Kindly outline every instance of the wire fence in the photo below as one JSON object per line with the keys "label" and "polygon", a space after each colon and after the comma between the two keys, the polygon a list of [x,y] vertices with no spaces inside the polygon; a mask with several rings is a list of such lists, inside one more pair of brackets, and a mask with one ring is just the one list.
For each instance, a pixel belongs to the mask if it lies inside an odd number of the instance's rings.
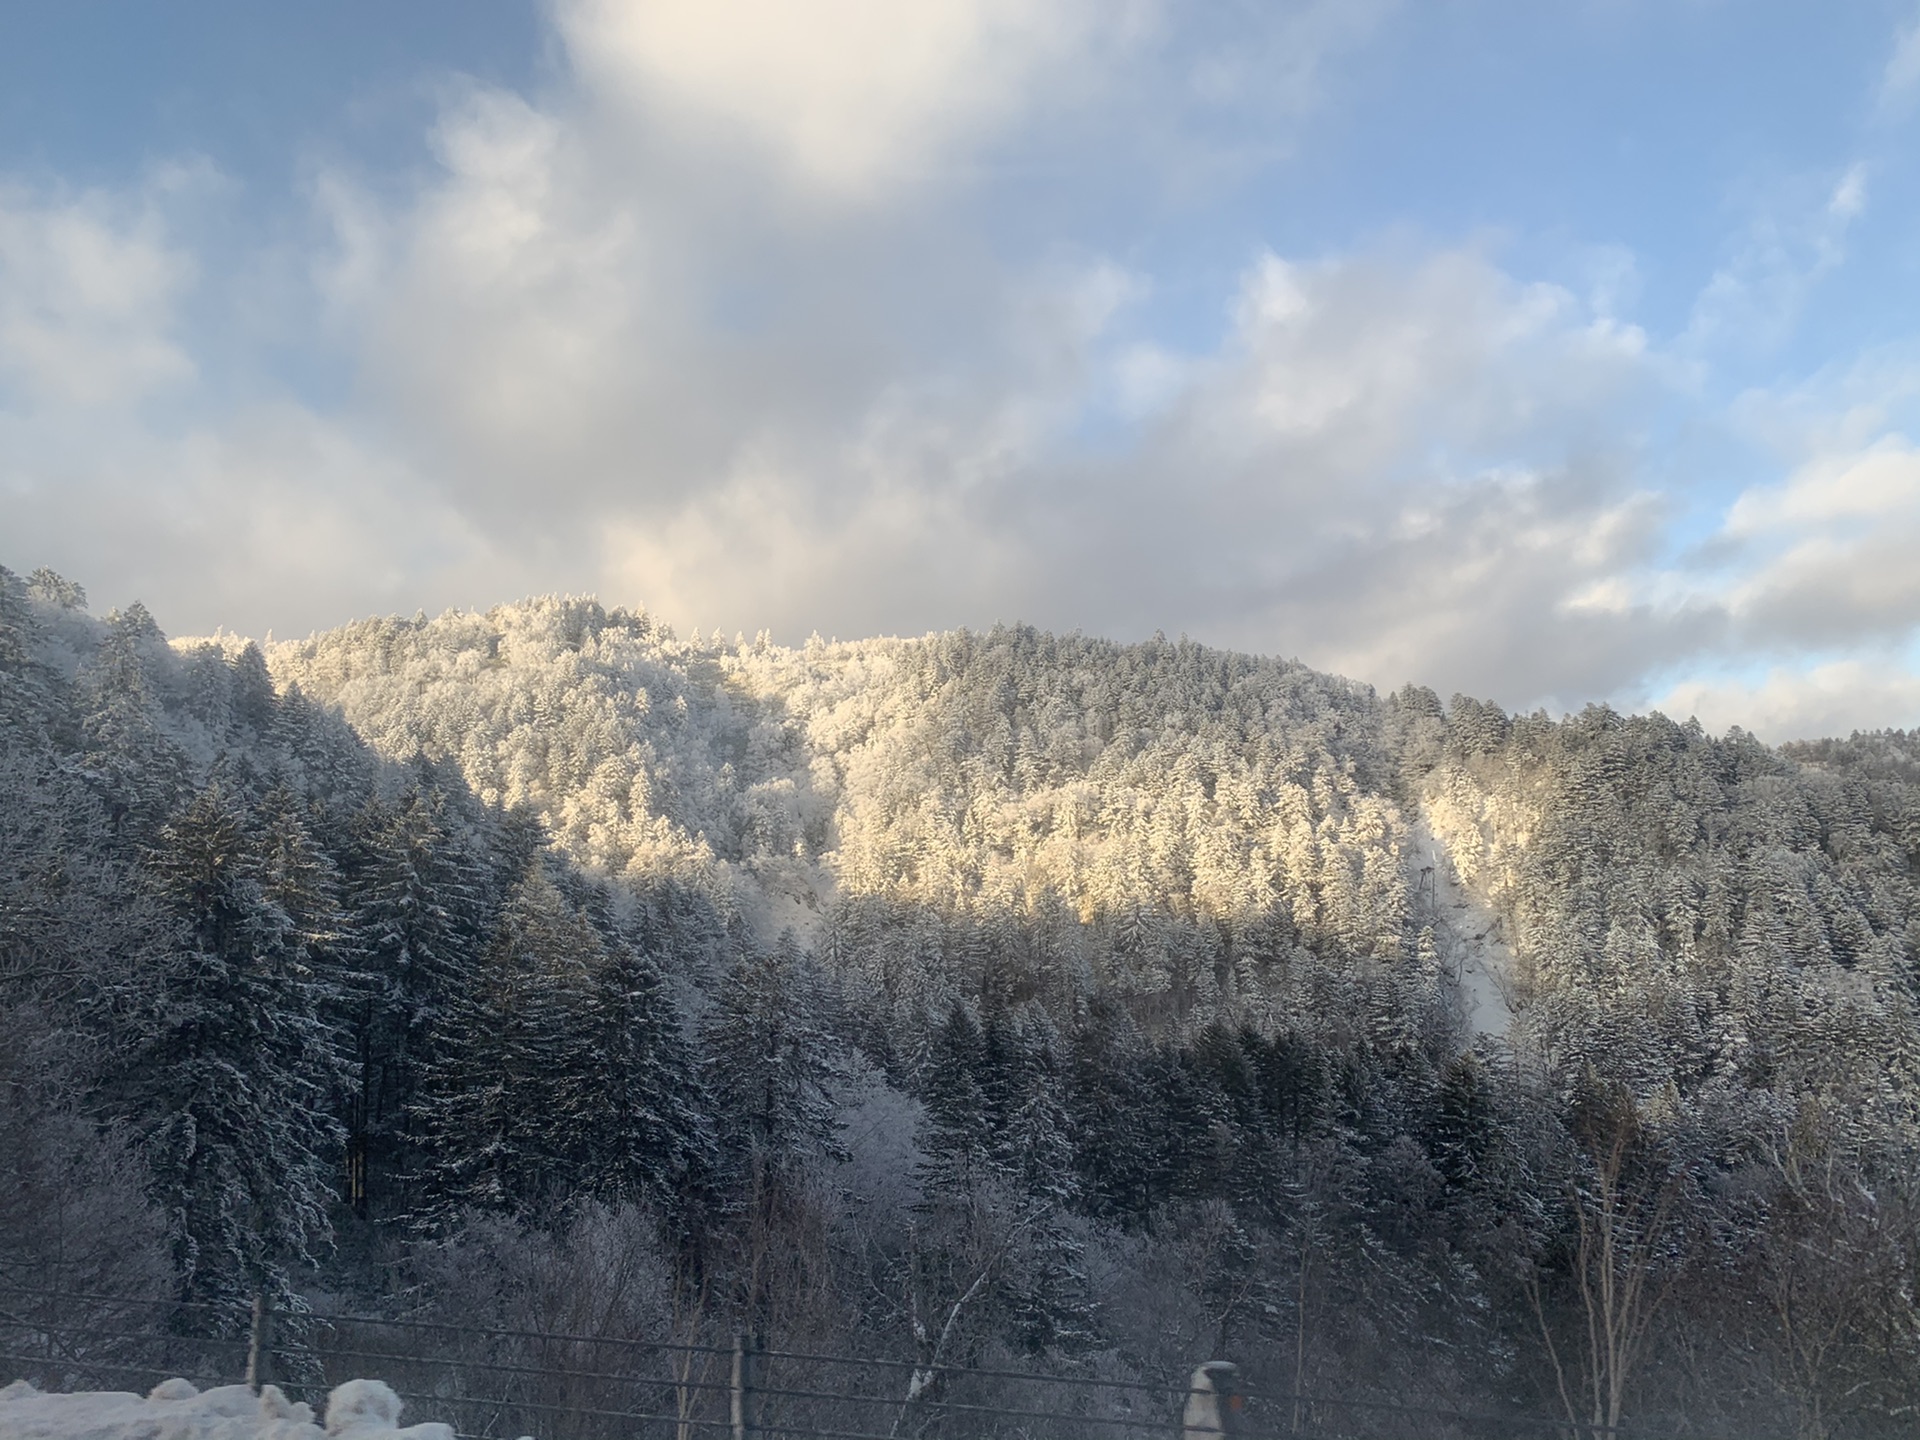
{"label": "wire fence", "polygon": [[[356,1376],[383,1380],[406,1402],[410,1419],[448,1422],[464,1440],[714,1440],[718,1437],[818,1440],[1118,1440],[1179,1437],[1190,1383],[961,1365],[928,1368],[916,1362],[764,1346],[744,1336],[725,1346],[688,1340],[471,1326],[423,1319],[306,1311],[279,1315],[258,1308],[38,1289],[0,1282],[0,1382],[22,1377],[43,1390],[144,1389],[175,1375],[202,1387],[269,1381],[320,1409],[330,1388]],[[1718,1440],[1693,1431],[1655,1431],[1245,1386],[1225,1420],[1229,1434],[1276,1440]]]}

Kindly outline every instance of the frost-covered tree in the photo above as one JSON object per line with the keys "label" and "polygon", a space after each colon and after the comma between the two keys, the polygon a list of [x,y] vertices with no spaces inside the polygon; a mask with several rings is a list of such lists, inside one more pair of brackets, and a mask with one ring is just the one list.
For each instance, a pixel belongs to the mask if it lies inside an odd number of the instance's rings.
{"label": "frost-covered tree", "polygon": [[391,1209],[399,1181],[414,1165],[412,1121],[426,1071],[434,1064],[456,1005],[474,982],[487,927],[485,868],[446,813],[445,797],[436,788],[416,782],[393,803],[376,794],[363,804],[352,820],[345,880],[353,921],[348,940],[353,971],[343,995],[352,1070],[349,1086],[349,1198],[360,1212]]}
{"label": "frost-covered tree", "polygon": [[239,1300],[263,1286],[285,1294],[289,1267],[309,1263],[330,1239],[328,1209],[336,1184],[338,1129],[328,1105],[338,1077],[323,980],[316,973],[318,934],[309,915],[290,914],[282,900],[294,898],[283,856],[271,853],[255,817],[231,791],[217,784],[200,792],[160,829],[146,863],[151,886],[176,921],[172,941],[148,972],[129,977],[113,1000],[115,1035],[107,1087],[114,1115],[134,1135],[151,1168],[150,1191],[167,1218],[184,1299]]}
{"label": "frost-covered tree", "polygon": [[724,1155],[735,1175],[750,1186],[777,1186],[813,1160],[836,1153],[837,1120],[830,1089],[841,1068],[838,1043],[830,1028],[832,998],[826,982],[789,934],[771,947],[748,947],[721,984],[703,1030],[709,1085],[718,1109]]}
{"label": "frost-covered tree", "polygon": [[548,876],[543,856],[536,855],[504,906],[469,984],[447,1004],[415,1107],[420,1143],[426,1157],[418,1182],[421,1219],[442,1224],[462,1207],[533,1213],[563,1205],[579,1180],[586,1119],[581,1107],[584,1098],[568,1081],[585,1069],[582,1051],[594,1041],[577,1025],[587,981],[600,959],[600,939]]}
{"label": "frost-covered tree", "polygon": [[606,947],[586,979],[579,1018],[585,1040],[578,1070],[566,1077],[562,1109],[580,1117],[584,1189],[609,1203],[639,1204],[671,1220],[683,1233],[696,1226],[710,1201],[717,1155],[710,1100],[697,1067],[697,1060],[657,962],[639,946],[617,942]]}

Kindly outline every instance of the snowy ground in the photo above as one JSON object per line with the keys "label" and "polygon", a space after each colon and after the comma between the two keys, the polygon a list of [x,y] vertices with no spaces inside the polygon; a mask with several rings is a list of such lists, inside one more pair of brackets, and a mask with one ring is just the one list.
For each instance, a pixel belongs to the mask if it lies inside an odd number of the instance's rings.
{"label": "snowy ground", "polygon": [[325,1406],[324,1429],[307,1404],[289,1401],[277,1386],[266,1386],[258,1396],[242,1384],[200,1391],[184,1379],[165,1380],[146,1396],[117,1392],[43,1393],[22,1379],[0,1389],[0,1440],[456,1440],[450,1426],[433,1422],[400,1428],[401,1401],[385,1383],[375,1380],[352,1380],[333,1389]]}

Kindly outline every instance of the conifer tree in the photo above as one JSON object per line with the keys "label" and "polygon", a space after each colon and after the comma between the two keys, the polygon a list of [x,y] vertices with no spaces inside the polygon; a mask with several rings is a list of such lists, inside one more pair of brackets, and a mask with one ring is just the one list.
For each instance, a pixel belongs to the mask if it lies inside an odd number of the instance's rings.
{"label": "conifer tree", "polygon": [[921,1090],[926,1111],[923,1188],[934,1194],[963,1194],[995,1172],[995,1118],[987,1087],[1000,1079],[990,1073],[986,1036],[968,1006],[957,1001],[950,1006],[945,1020],[930,1039]]}
{"label": "conifer tree", "polygon": [[714,1178],[715,1138],[706,1111],[708,1100],[689,1044],[657,963],[639,947],[617,942],[607,946],[587,980],[580,1015],[584,1044],[580,1069],[566,1077],[562,1111],[579,1116],[584,1187],[606,1200],[642,1202],[684,1232],[696,1225]]}
{"label": "conifer tree", "polygon": [[1005,1341],[1030,1352],[1077,1345],[1091,1338],[1082,1249],[1068,1213],[1078,1193],[1053,1027],[1034,1009],[1010,1019],[994,1015],[982,1026],[964,1005],[955,1004],[931,1041],[923,1085],[928,1119],[924,1128],[921,1211],[926,1225],[919,1277],[925,1304],[955,1317],[964,1309],[974,1326],[1000,1330]]}
{"label": "conifer tree", "polygon": [[717,1105],[724,1152],[738,1183],[775,1182],[792,1175],[811,1160],[836,1153],[838,1123],[828,1088],[840,1072],[837,1044],[824,1024],[829,1000],[822,978],[788,933],[771,949],[748,948],[722,983],[704,1032],[709,1084]]}
{"label": "conifer tree", "polygon": [[503,908],[468,989],[451,997],[434,1035],[435,1052],[428,1064],[416,1113],[426,1157],[416,1218],[429,1225],[445,1223],[463,1206],[538,1214],[564,1203],[579,1176],[584,1119],[578,1107],[583,1098],[567,1079],[584,1071],[581,1049],[590,1042],[578,1022],[587,981],[600,959],[599,940],[589,924],[567,903],[538,853]]}
{"label": "conifer tree", "polygon": [[161,704],[148,675],[150,653],[164,644],[150,614],[138,603],[108,618],[106,634],[83,679],[87,708],[81,722],[85,763],[107,799],[115,826],[144,841],[174,808],[185,780],[185,761],[163,733]]}
{"label": "conifer tree", "polygon": [[154,973],[137,976],[116,1003],[116,1057],[106,1089],[115,1114],[137,1135],[150,1165],[152,1193],[168,1218],[184,1299],[236,1301],[262,1286],[285,1293],[288,1267],[309,1262],[331,1237],[327,1213],[337,1167],[339,1134],[328,1104],[337,1071],[313,964],[314,938],[274,896],[283,881],[263,854],[260,834],[238,798],[217,784],[199,793],[162,828],[146,860],[154,891],[176,918],[176,936]]}
{"label": "conifer tree", "polygon": [[483,867],[469,855],[462,834],[445,826],[440,791],[414,785],[394,805],[373,796],[355,816],[348,888],[355,914],[350,989],[347,999],[352,1075],[349,1101],[350,1199],[363,1214],[388,1203],[396,1182],[414,1166],[412,1122],[426,1069],[435,1062],[439,1040],[452,1032],[452,1007],[471,990],[483,941],[482,897],[487,881]]}
{"label": "conifer tree", "polygon": [[57,674],[40,658],[40,625],[34,613],[31,590],[17,576],[0,565],[0,726],[5,726],[10,739],[21,741],[32,735],[45,735],[56,709]]}

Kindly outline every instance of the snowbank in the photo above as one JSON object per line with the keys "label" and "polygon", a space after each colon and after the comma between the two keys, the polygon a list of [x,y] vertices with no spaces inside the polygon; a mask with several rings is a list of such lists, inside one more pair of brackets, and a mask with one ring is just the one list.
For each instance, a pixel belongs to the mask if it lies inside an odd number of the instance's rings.
{"label": "snowbank", "polygon": [[398,1427],[402,1402],[384,1382],[354,1379],[335,1388],[327,1399],[324,1431],[308,1405],[289,1401],[277,1386],[267,1385],[258,1396],[242,1384],[201,1391],[178,1377],[157,1385],[146,1397],[120,1392],[43,1393],[22,1379],[0,1389],[0,1440],[456,1440],[451,1426],[435,1423]]}

